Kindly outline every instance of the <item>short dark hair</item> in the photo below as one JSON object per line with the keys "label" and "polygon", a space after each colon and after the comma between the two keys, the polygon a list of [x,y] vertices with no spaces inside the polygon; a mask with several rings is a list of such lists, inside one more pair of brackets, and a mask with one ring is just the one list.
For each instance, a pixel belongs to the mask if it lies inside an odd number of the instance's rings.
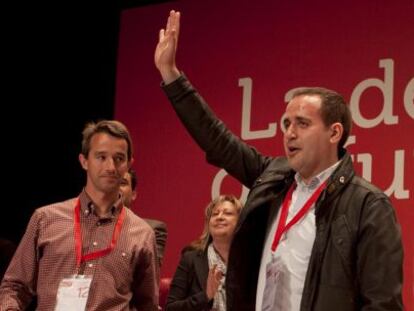
{"label": "short dark hair", "polygon": [[128,161],[132,160],[133,153],[133,149],[131,137],[127,128],[124,124],[118,121],[114,120],[102,120],[96,123],[94,122],[87,123],[82,133],[83,138],[82,141],[82,148],[81,153],[87,158],[90,150],[90,142],[93,136],[98,133],[105,133],[118,138],[125,139],[127,143],[128,147],[127,153]]}
{"label": "short dark hair", "polygon": [[320,108],[321,117],[325,125],[329,126],[334,123],[338,122],[342,124],[343,128],[343,133],[341,138],[338,144],[338,154],[340,154],[350,134],[352,126],[352,116],[349,107],[343,97],[343,96],[336,92],[325,88],[319,87],[306,87],[304,88],[300,88],[294,92],[292,98],[304,95],[316,95],[320,97],[322,102],[321,109]]}
{"label": "short dark hair", "polygon": [[137,175],[135,171],[131,167],[128,171],[129,174],[131,178],[131,188],[133,191],[136,190],[138,180],[137,179]]}

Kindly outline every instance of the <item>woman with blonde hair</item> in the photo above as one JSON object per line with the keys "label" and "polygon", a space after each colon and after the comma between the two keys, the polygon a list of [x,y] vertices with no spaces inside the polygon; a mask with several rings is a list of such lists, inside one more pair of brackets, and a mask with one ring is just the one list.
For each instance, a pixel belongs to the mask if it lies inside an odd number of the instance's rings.
{"label": "woman with blonde hair", "polygon": [[200,237],[183,250],[181,259],[172,281],[166,307],[166,311],[192,311],[196,310],[205,311],[209,310],[218,311],[226,311],[225,278],[230,247],[238,221],[242,205],[238,199],[232,195],[220,195],[208,204],[205,210],[205,220],[204,229]]}

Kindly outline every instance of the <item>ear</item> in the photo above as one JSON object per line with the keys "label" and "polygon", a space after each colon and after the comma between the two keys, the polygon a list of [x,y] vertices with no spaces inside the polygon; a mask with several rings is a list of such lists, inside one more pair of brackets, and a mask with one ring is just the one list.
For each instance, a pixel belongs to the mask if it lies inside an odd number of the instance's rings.
{"label": "ear", "polygon": [[330,142],[338,144],[343,134],[343,126],[341,123],[337,122],[335,123],[334,123],[330,126],[331,132]]}
{"label": "ear", "polygon": [[83,169],[86,170],[88,169],[88,162],[84,155],[83,154],[79,154],[79,161]]}
{"label": "ear", "polygon": [[132,190],[131,197],[131,198],[133,202],[136,198],[137,196],[137,192],[135,189],[133,192]]}
{"label": "ear", "polygon": [[130,162],[129,160],[128,169],[130,169],[131,168],[134,162],[134,158],[131,158]]}

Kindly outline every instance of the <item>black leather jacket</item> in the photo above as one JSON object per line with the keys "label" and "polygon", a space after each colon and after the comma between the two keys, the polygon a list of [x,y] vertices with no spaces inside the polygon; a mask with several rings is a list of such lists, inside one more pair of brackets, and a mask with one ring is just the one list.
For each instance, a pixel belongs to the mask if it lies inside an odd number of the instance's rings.
{"label": "black leather jacket", "polygon": [[[301,304],[301,311],[316,310],[326,311],[371,310],[402,310],[402,267],[403,255],[400,228],[397,223],[394,210],[388,198],[383,192],[360,177],[355,176],[350,156],[343,150],[341,163],[330,177],[327,187],[318,199],[315,209],[316,227],[316,234],[305,282]],[[208,162],[222,168],[250,189],[231,248],[226,279],[227,311],[255,310],[256,290],[261,257],[267,230],[274,218],[289,187],[293,181],[294,173],[289,167],[284,157],[275,158],[264,156],[232,134],[214,114],[185,77],[181,75],[179,79],[163,88],[182,122],[199,146],[205,151]]]}

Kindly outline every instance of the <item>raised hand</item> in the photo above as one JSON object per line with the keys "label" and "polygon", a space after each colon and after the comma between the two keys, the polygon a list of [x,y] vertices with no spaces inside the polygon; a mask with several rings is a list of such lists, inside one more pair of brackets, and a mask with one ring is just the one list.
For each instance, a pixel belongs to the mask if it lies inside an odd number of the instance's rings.
{"label": "raised hand", "polygon": [[155,50],[154,59],[155,65],[160,72],[163,79],[164,83],[168,84],[175,80],[180,76],[180,72],[177,67],[175,58],[177,49],[179,32],[180,24],[180,13],[173,10],[171,10],[167,22],[166,28],[160,30],[159,35],[159,40]]}
{"label": "raised hand", "polygon": [[207,281],[206,290],[206,294],[209,300],[213,299],[219,287],[221,282],[220,282],[223,277],[223,275],[222,271],[218,269],[216,265],[214,265],[209,271]]}

